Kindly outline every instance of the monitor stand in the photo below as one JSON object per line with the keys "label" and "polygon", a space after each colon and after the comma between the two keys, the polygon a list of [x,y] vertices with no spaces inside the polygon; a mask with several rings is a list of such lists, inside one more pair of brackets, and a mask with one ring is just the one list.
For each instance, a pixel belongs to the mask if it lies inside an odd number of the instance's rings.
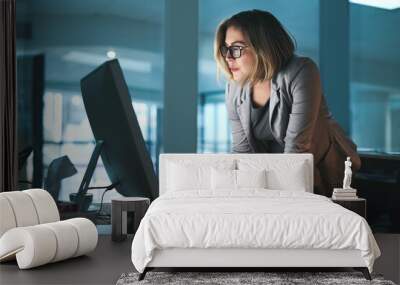
{"label": "monitor stand", "polygon": [[88,201],[85,201],[85,199],[88,189],[103,189],[110,190],[114,188],[118,183],[114,183],[108,186],[98,187],[89,187],[90,183],[103,147],[104,141],[100,140],[95,142],[96,144],[91,156],[83,178],[78,191],[76,194],[75,202],[77,205],[80,212],[87,210],[89,205],[87,205]]}

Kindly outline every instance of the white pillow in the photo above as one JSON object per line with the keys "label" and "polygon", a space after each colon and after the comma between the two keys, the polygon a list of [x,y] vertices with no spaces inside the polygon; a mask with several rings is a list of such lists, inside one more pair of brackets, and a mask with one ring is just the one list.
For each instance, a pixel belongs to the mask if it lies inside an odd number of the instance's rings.
{"label": "white pillow", "polygon": [[214,190],[238,190],[242,188],[267,188],[267,178],[265,169],[261,170],[224,170],[212,168],[211,173],[211,180],[212,184],[211,188]]}
{"label": "white pillow", "polygon": [[239,170],[246,170],[267,169],[267,188],[277,190],[302,191],[307,191],[309,185],[310,185],[308,168],[305,161],[296,161],[294,162],[290,160],[268,160],[240,159],[237,161]]}
{"label": "white pillow", "polygon": [[167,168],[167,176],[166,181],[167,191],[202,190],[211,190],[211,168],[221,169],[225,169],[227,170],[235,168],[235,160],[222,160],[216,161],[198,160],[194,161],[186,160],[177,160],[175,161],[169,161],[166,166]]}
{"label": "white pillow", "polygon": [[235,190],[236,188],[236,170],[224,170],[212,168],[211,171],[211,187],[213,190],[224,189]]}
{"label": "white pillow", "polygon": [[277,169],[275,169],[268,171],[268,187],[272,189],[284,190],[297,191],[306,191],[307,187],[307,176],[305,171],[305,167],[304,163],[299,163],[294,166],[290,169],[286,171],[282,171]]}
{"label": "white pillow", "polygon": [[240,188],[267,188],[267,171],[264,169],[260,170],[236,170],[237,180],[237,187]]}

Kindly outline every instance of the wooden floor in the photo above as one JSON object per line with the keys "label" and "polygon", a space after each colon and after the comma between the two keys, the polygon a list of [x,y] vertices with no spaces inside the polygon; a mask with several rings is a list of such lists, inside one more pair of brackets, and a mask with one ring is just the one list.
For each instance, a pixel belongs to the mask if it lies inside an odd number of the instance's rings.
{"label": "wooden floor", "polygon": [[135,271],[130,258],[132,237],[122,242],[117,243],[111,241],[111,235],[100,235],[96,250],[86,256],[83,256],[27,270],[19,270],[16,262],[9,262],[0,264],[0,285],[29,284],[108,284],[115,284],[122,273]]}

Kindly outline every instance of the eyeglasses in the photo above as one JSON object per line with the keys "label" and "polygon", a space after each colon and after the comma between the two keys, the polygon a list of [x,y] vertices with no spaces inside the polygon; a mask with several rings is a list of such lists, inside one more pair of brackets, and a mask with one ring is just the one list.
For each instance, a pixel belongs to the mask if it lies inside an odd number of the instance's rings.
{"label": "eyeglasses", "polygon": [[220,52],[223,57],[226,57],[229,51],[230,56],[236,59],[241,57],[243,48],[244,49],[248,47],[246,46],[232,46],[228,47],[224,45],[220,47]]}

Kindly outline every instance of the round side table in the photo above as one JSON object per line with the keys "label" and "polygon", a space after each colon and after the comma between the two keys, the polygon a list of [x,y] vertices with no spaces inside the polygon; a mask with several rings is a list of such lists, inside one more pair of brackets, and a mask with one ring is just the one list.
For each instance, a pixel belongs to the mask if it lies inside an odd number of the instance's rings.
{"label": "round side table", "polygon": [[[134,218],[133,217],[134,222],[132,235],[134,234],[138,228],[141,220],[145,214],[150,204],[150,199],[141,197],[125,197],[121,198],[112,199],[112,211],[111,215],[112,231],[112,241],[122,241],[126,239],[128,232],[128,224],[127,226],[128,218],[128,212],[133,212]],[[131,234],[131,232],[128,233]]]}

